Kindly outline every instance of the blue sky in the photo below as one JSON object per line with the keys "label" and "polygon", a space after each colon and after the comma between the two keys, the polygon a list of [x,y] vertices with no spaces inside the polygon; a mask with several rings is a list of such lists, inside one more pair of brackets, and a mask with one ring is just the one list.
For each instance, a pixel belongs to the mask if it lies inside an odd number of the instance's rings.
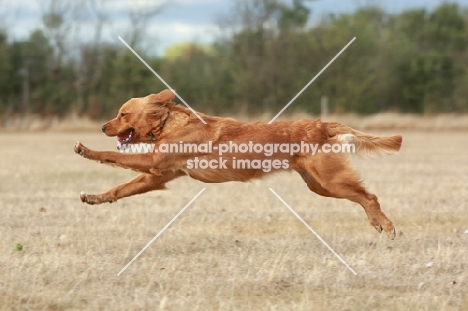
{"label": "blue sky", "polygon": [[[173,43],[188,41],[209,42],[213,40],[218,33],[217,21],[223,16],[228,16],[234,0],[174,0],[158,15],[149,23],[147,47],[160,53]],[[41,14],[51,0],[26,0],[14,2],[10,0],[0,0],[0,19],[11,35],[11,39],[20,40],[26,37],[32,29],[41,27]],[[312,19],[318,18],[324,14],[333,13],[337,14],[351,12],[366,4],[377,4],[388,12],[397,13],[409,8],[422,7],[433,9],[445,0],[320,0],[307,3],[312,10]],[[129,24],[125,13],[136,8],[143,8],[164,2],[161,0],[96,0],[104,3],[104,11],[108,12],[112,22],[111,27],[105,28],[105,40],[118,42],[117,36],[125,37]],[[76,27],[71,29],[67,39],[71,42],[77,42],[89,40],[94,29],[91,13],[84,8],[81,13],[80,22],[75,23]],[[456,3],[468,8],[468,0],[457,0]]]}

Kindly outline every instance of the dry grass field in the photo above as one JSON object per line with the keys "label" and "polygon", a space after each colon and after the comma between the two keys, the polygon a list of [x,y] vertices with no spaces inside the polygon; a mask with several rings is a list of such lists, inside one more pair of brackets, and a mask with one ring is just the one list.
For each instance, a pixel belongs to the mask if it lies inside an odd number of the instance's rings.
{"label": "dry grass field", "polygon": [[[115,141],[97,133],[0,133],[0,310],[468,310],[468,146],[467,133],[408,132],[404,134],[402,153],[377,160],[355,161],[370,190],[378,195],[384,211],[395,223],[398,237],[392,242],[384,234],[380,235],[369,225],[362,207],[348,201],[324,198],[311,193],[298,175],[287,173],[247,184],[235,183],[207,185],[188,179],[179,179],[169,184],[169,190],[124,199],[116,203],[96,206],[85,205],[79,201],[79,192],[99,193],[134,176],[133,172],[104,166],[81,158],[72,152],[76,139],[95,149],[115,149]],[[267,188],[274,188],[357,272],[356,277],[332,255],[287,209]],[[116,275],[203,186],[208,188],[120,277]]]}

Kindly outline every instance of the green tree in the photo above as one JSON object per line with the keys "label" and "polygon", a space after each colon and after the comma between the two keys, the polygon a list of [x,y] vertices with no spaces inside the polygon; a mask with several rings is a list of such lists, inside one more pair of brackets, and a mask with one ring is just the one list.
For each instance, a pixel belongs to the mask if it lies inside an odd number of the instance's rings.
{"label": "green tree", "polygon": [[12,54],[12,63],[15,80],[14,78],[13,89],[15,102],[19,103],[23,101],[26,86],[29,90],[28,108],[23,106],[25,103],[15,105],[15,110],[25,112],[26,110],[30,112],[42,112],[45,108],[45,106],[48,101],[48,92],[51,92],[52,84],[50,80],[50,72],[49,68],[53,51],[48,40],[41,30],[35,30],[30,35],[27,41],[13,42],[11,48]]}
{"label": "green tree", "polygon": [[278,25],[280,29],[301,28],[305,27],[307,23],[310,14],[310,10],[304,3],[305,0],[293,0],[292,6],[289,6],[283,3],[278,3],[279,11]]}
{"label": "green tree", "polygon": [[400,58],[400,63],[397,67],[397,75],[401,80],[400,105],[400,110],[420,113],[425,112],[449,111],[453,109],[454,103],[453,95],[456,81],[462,73],[461,69],[455,66],[457,55],[466,49],[466,22],[460,9],[457,5],[443,4],[431,13],[424,10],[415,10],[406,12],[398,16],[395,25],[397,29],[392,35],[407,39],[405,45],[408,49]]}
{"label": "green tree", "polygon": [[13,74],[13,69],[10,58],[11,56],[11,51],[7,41],[7,33],[0,29],[0,114],[4,113],[7,109],[12,91],[13,87],[11,78]]}

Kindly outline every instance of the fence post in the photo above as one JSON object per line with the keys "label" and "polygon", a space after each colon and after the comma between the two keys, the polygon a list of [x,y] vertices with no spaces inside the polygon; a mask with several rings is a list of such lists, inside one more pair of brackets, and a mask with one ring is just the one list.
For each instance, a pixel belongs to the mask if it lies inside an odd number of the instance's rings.
{"label": "fence post", "polygon": [[329,111],[328,102],[328,97],[326,96],[322,96],[321,99],[321,119],[326,119],[328,115]]}

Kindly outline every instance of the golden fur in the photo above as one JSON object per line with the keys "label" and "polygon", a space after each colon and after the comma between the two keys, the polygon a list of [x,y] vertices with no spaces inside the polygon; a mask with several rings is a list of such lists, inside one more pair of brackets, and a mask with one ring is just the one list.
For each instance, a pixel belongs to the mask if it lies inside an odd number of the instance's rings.
{"label": "golden fur", "polygon": [[[298,172],[310,190],[322,196],[347,199],[360,204],[364,209],[371,224],[380,232],[384,230],[392,240],[395,235],[394,225],[381,210],[376,196],[366,191],[357,174],[350,164],[349,155],[344,153],[318,153],[314,155],[304,152],[290,153],[275,153],[269,157],[261,153],[241,153],[230,151],[221,156],[227,160],[227,169],[215,169],[187,168],[187,161],[195,157],[208,160],[217,160],[220,156],[216,153],[169,153],[153,152],[140,154],[94,151],[77,142],[75,146],[75,152],[86,158],[102,163],[134,170],[142,173],[130,182],[115,187],[99,195],[81,194],[81,200],[89,204],[111,203],[121,198],[154,190],[164,189],[167,182],[182,176],[187,176],[208,183],[218,183],[230,181],[244,182],[257,178],[261,178],[278,170],[266,171],[258,168],[236,169],[231,164],[234,159],[260,160],[271,159],[289,162],[289,166],[283,170],[293,170]],[[107,136],[117,136],[119,140],[129,138],[129,143],[154,143],[156,149],[163,144],[182,142],[200,144],[211,141],[214,146],[227,142],[246,143],[250,141],[261,144],[306,142],[319,145],[341,143],[353,143],[356,147],[356,154],[367,156],[397,153],[402,143],[402,136],[380,137],[368,135],[336,122],[323,122],[319,120],[280,121],[269,124],[264,122],[244,123],[231,118],[216,117],[198,113],[208,124],[203,124],[189,109],[173,103],[174,93],[170,89],[141,98],[133,98],[126,102],[120,109],[117,117],[103,125],[102,130]]]}

